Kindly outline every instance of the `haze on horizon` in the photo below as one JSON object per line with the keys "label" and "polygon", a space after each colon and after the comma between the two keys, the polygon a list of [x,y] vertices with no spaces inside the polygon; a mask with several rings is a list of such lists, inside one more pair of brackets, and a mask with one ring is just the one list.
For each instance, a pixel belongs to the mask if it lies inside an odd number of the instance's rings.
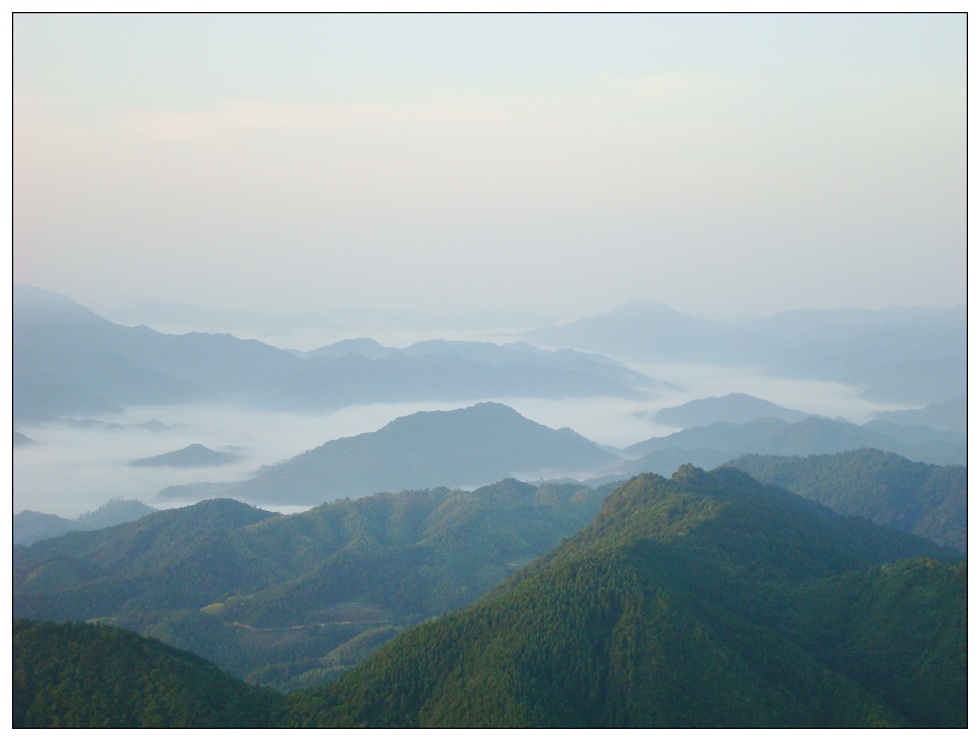
{"label": "haze on horizon", "polygon": [[157,300],[256,311],[323,311],[346,306],[410,307],[422,311],[528,311],[566,320],[607,311],[633,295],[653,296],[676,309],[701,316],[764,315],[787,309],[966,303],[966,14],[774,15],[113,15],[17,14],[14,18],[14,278],[83,301]]}

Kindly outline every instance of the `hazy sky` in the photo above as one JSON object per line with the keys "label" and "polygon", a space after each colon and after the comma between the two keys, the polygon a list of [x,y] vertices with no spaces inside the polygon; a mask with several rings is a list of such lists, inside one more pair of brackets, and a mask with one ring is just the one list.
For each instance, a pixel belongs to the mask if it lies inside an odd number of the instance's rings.
{"label": "hazy sky", "polygon": [[357,305],[431,310],[520,309],[568,319],[607,311],[632,295],[651,295],[676,308],[705,316],[769,314],[785,308],[966,303],[966,15],[17,15],[14,19],[14,278],[78,298],[180,301],[209,307],[293,311]]}

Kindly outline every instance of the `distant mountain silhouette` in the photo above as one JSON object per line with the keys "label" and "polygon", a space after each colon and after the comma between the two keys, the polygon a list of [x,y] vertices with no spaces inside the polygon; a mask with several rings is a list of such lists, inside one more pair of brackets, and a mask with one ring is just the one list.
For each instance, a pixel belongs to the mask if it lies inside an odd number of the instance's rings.
{"label": "distant mountain silhouette", "polygon": [[879,412],[874,415],[876,419],[897,424],[908,425],[923,425],[938,429],[965,434],[967,430],[967,399],[964,395],[946,401],[930,404],[923,408],[888,412]]}
{"label": "distant mountain silhouette", "polygon": [[574,373],[586,373],[633,387],[662,389],[677,387],[673,384],[651,378],[630,369],[609,357],[566,349],[551,351],[542,350],[524,342],[511,343],[500,345],[488,342],[452,341],[441,339],[421,341],[404,348],[386,347],[368,337],[341,341],[303,354],[310,357],[344,358],[353,355],[374,360],[390,359],[396,356],[419,358],[426,356],[460,360],[492,366],[530,365],[557,369]]}
{"label": "distant mountain silhouette", "polygon": [[664,408],[656,414],[655,419],[660,422],[684,428],[707,425],[716,422],[743,423],[760,418],[774,418],[789,422],[797,422],[811,415],[801,411],[785,408],[768,401],[742,393],[733,393],[722,397],[712,397],[694,400],[674,407]]}
{"label": "distant mountain silhouette", "polygon": [[662,472],[656,461],[661,451],[680,450],[692,453],[692,461],[700,465],[714,465],[734,456],[746,454],[785,455],[808,455],[833,453],[862,448],[872,448],[939,465],[954,464],[964,465],[966,461],[966,442],[953,434],[927,428],[889,427],[885,423],[873,422],[860,426],[845,421],[816,417],[807,417],[798,422],[788,423],[778,419],[762,418],[739,424],[720,422],[686,429],[667,436],[651,438],[623,449],[624,455],[634,459],[626,470],[635,473],[647,471]]}
{"label": "distant mountain silhouette", "polygon": [[136,500],[115,499],[109,502],[92,512],[88,512],[74,519],[68,519],[55,515],[26,510],[13,515],[13,544],[29,545],[37,541],[62,535],[72,531],[89,531],[136,520],[156,510]]}
{"label": "distant mountain silhouette", "polygon": [[[258,503],[318,504],[345,497],[357,497],[381,491],[396,491],[444,485],[469,487],[486,484],[510,476],[537,478],[572,476],[580,478],[618,466],[622,459],[569,429],[554,430],[527,419],[503,404],[483,403],[447,412],[421,412],[396,419],[378,431],[331,441],[277,465],[266,467],[255,477],[232,485],[221,485],[220,495]],[[202,494],[202,490],[178,486],[161,491],[162,498],[179,500]]]}
{"label": "distant mountain silhouette", "polygon": [[[605,396],[645,399],[648,391],[637,387],[657,384],[620,366],[545,353],[499,351],[508,354],[509,362],[482,362],[458,353],[392,353],[373,359],[350,353],[335,357],[325,352],[302,357],[252,340],[242,340],[227,334],[163,334],[145,327],[125,327],[109,322],[65,297],[28,286],[14,286],[13,361],[15,419],[39,419],[115,412],[132,405],[227,401],[288,410],[330,410],[358,403],[434,400],[458,401],[497,397],[534,397],[553,398]],[[370,341],[355,345],[367,352]]]}
{"label": "distant mountain silhouette", "polygon": [[227,464],[238,460],[239,456],[233,453],[214,451],[201,444],[192,444],[182,449],[151,457],[134,460],[129,463],[130,466],[141,467],[167,466],[174,467],[196,467],[213,466]]}
{"label": "distant mountain silhouette", "polygon": [[775,376],[829,380],[865,387],[864,394],[869,399],[922,403],[942,401],[966,393],[966,308],[923,307],[876,310],[843,309],[790,311],[759,319],[725,322],[694,317],[672,309],[655,300],[634,298],[605,314],[528,332],[524,335],[537,344],[569,347],[640,361],[700,362],[758,368]]}

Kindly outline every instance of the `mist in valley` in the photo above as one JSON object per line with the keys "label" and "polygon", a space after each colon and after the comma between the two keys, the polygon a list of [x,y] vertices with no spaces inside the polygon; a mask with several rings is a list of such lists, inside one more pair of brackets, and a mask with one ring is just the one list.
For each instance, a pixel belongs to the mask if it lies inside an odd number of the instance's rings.
{"label": "mist in valley", "polygon": [[[111,499],[138,499],[153,507],[166,508],[192,503],[156,498],[164,487],[202,482],[234,482],[253,476],[261,467],[280,462],[335,439],[376,431],[395,419],[420,411],[453,410],[484,401],[499,401],[525,417],[553,429],[567,427],[594,442],[618,450],[652,437],[666,436],[681,428],[657,422],[656,412],[695,399],[741,392],[809,413],[861,423],[868,421],[874,412],[902,408],[897,404],[874,403],[860,397],[860,388],[825,381],[770,378],[750,369],[700,365],[651,364],[630,366],[635,370],[677,386],[651,393],[649,399],[635,400],[606,397],[551,399],[511,397],[457,401],[424,401],[351,405],[330,413],[294,413],[266,410],[238,404],[190,404],[132,407],[120,413],[101,414],[86,420],[19,423],[16,428],[33,442],[14,448],[13,504],[15,513],[28,509],[72,518],[95,509]],[[199,443],[213,450],[238,454],[237,461],[217,466],[172,467],[168,466],[132,467],[129,462],[178,450]],[[263,505],[279,511],[296,511],[307,507],[278,504]]]}

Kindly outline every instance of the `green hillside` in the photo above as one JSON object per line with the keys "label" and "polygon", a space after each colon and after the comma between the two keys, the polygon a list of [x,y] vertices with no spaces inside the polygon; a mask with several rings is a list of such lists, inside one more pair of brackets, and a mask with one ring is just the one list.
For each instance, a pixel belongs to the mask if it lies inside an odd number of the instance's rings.
{"label": "green hillside", "polygon": [[595,521],[546,557],[531,564],[471,607],[405,632],[336,683],[291,697],[292,722],[298,725],[406,727],[427,726],[551,727],[964,726],[966,722],[965,567],[935,560],[939,549],[923,540],[839,515],[784,491],[761,485],[736,469],[700,470],[685,466],[670,480],[650,475],[637,477],[610,495]]}
{"label": "green hillside", "polygon": [[881,525],[912,533],[965,553],[967,546],[967,468],[954,465],[942,466],[910,461],[900,456],[871,449],[862,449],[829,455],[783,457],[749,455],[740,457],[729,464],[745,471],[758,480],[785,488],[805,498],[816,501],[843,514],[865,517]]}
{"label": "green hillside", "polygon": [[38,623],[22,620],[13,622],[13,728],[264,728],[281,724],[285,705],[282,696],[230,677],[208,662],[192,654],[128,632],[97,625]]}
{"label": "green hillside", "polygon": [[510,479],[471,492],[443,489],[404,492],[333,502],[296,515],[280,516],[231,500],[212,500],[181,509],[161,511],[135,522],[96,532],[74,533],[14,551],[14,616],[42,620],[103,620],[197,653],[239,677],[283,689],[309,686],[339,675],[405,627],[469,604],[518,568],[544,554],[595,517],[608,490],[552,484],[534,487]]}

